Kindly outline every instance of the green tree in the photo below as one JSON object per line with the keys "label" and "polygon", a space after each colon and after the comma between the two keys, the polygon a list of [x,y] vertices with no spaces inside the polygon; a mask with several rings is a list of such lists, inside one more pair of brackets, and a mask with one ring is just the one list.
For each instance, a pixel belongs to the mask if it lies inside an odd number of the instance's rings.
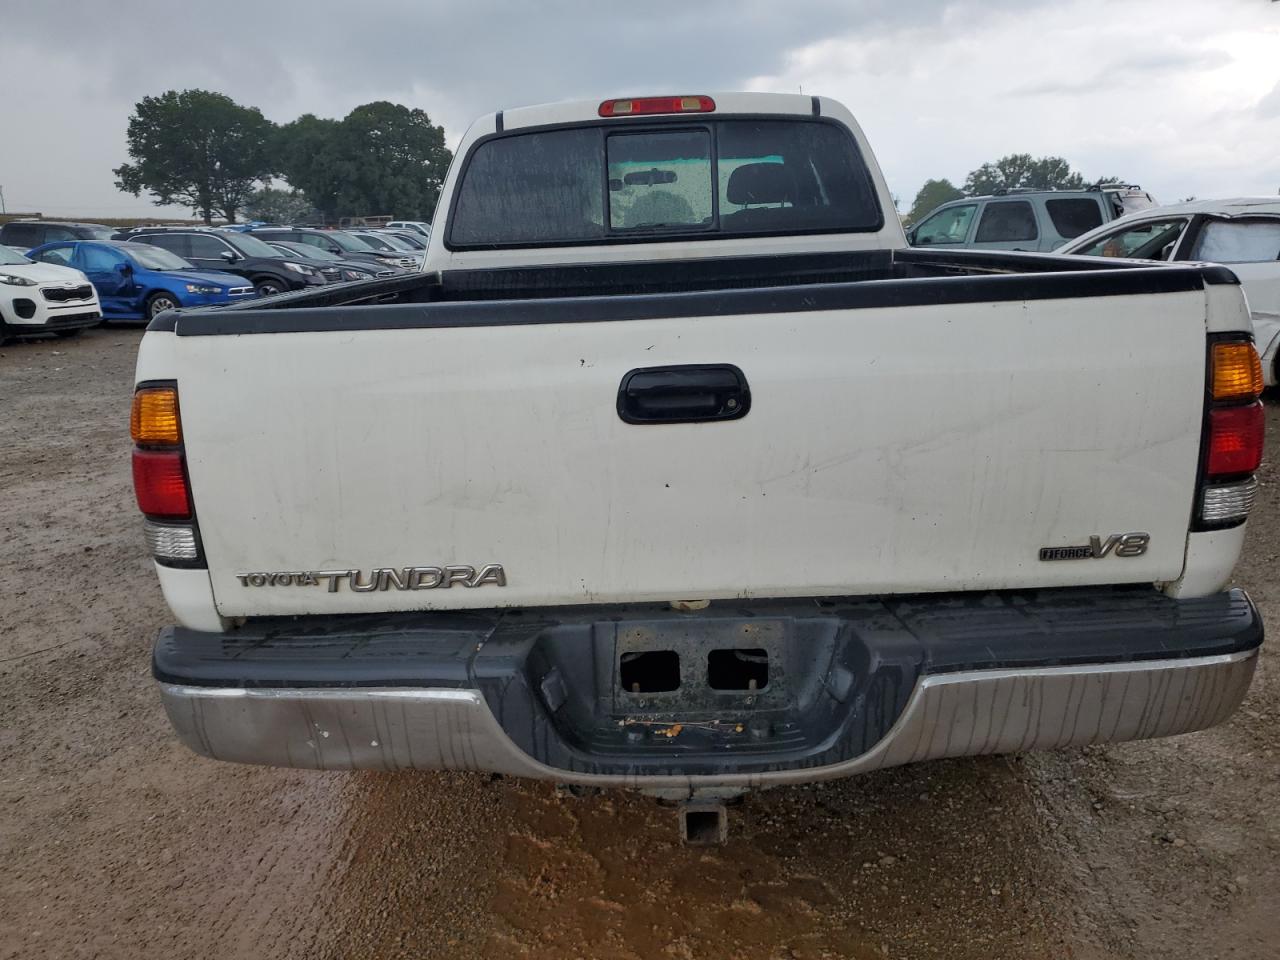
{"label": "green tree", "polygon": [[1065,159],[1057,157],[1034,158],[1029,154],[1010,154],[992,163],[986,163],[969,173],[964,185],[964,193],[970,196],[987,195],[998,191],[1018,188],[1041,189],[1082,189],[1086,184],[1084,178],[1078,173],[1071,170],[1069,163]]}
{"label": "green tree", "polygon": [[280,129],[276,149],[282,174],[292,186],[299,189],[327,217],[391,214],[400,219],[431,219],[452,154],[445,145],[443,128],[432,124],[427,114],[421,110],[383,101],[358,106],[339,122],[306,115]]}
{"label": "green tree", "polygon": [[949,201],[963,197],[964,193],[946,178],[936,180],[932,179],[925,182],[917,194],[910,210],[905,218],[906,225],[914,224],[938,206]]}
{"label": "green tree", "polygon": [[257,184],[271,176],[273,163],[269,149],[273,126],[258,109],[244,107],[222,94],[200,90],[170,91],[156,97],[147,97],[137,103],[128,124],[128,152],[132,161],[113,170],[118,188],[137,197],[146,189],[157,205],[179,204],[193,208],[209,224],[216,212],[232,223]]}
{"label": "green tree", "polygon": [[287,190],[264,186],[253,193],[245,203],[244,210],[247,219],[287,224],[307,221],[315,218],[315,210],[310,201],[297,190]]}
{"label": "green tree", "polygon": [[340,121],[305,114],[295,120],[278,128],[272,147],[280,173],[292,187],[301,191],[309,202],[329,221],[339,217],[340,197],[345,176],[341,146],[339,142]]}

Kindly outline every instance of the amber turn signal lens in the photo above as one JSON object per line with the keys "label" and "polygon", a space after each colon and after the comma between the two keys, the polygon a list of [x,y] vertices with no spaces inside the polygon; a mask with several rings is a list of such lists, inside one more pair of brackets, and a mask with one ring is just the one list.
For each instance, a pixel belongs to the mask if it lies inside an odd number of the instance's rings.
{"label": "amber turn signal lens", "polygon": [[1261,362],[1253,344],[1248,342],[1222,342],[1213,345],[1212,364],[1212,396],[1214,400],[1251,399],[1260,395],[1263,387]]}
{"label": "amber turn signal lens", "polygon": [[143,387],[135,392],[132,405],[130,428],[133,441],[140,444],[168,444],[175,445],[181,442],[181,432],[176,387]]}

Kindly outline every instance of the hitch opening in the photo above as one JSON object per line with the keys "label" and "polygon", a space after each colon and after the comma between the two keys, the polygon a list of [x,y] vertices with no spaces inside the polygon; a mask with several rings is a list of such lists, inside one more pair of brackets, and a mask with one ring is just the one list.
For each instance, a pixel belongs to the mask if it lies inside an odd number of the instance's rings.
{"label": "hitch opening", "polygon": [[681,804],[678,813],[681,841],[688,845],[718,845],[727,842],[728,820],[726,806],[721,803],[698,802]]}

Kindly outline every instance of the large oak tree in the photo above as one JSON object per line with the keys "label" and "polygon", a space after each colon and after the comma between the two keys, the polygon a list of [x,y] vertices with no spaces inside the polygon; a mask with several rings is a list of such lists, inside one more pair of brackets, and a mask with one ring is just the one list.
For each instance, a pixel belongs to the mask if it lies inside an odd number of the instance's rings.
{"label": "large oak tree", "polygon": [[193,208],[208,224],[216,213],[232,223],[259,182],[269,178],[274,164],[268,148],[273,126],[258,109],[241,106],[222,94],[200,90],[170,91],[156,97],[146,97],[137,104],[128,126],[128,152],[132,161],[114,169],[117,187],[136,196],[147,190],[157,205],[181,204]]}

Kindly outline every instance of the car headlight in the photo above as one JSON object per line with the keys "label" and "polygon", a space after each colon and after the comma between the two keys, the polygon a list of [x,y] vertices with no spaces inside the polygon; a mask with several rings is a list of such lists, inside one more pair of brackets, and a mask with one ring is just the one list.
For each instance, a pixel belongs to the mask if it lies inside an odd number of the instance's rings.
{"label": "car headlight", "polygon": [[0,284],[4,284],[16,286],[32,286],[36,285],[36,281],[24,277],[2,273],[0,273]]}
{"label": "car headlight", "polygon": [[373,274],[368,272],[353,270],[345,270],[344,275],[345,279],[351,281],[372,279]]}
{"label": "car headlight", "polygon": [[196,284],[186,284],[186,289],[189,294],[204,294],[208,295],[215,294],[223,293],[223,288],[217,286],[213,286]]}
{"label": "car headlight", "polygon": [[381,263],[392,266],[396,266],[400,265],[400,258],[392,256],[379,255],[377,258]]}
{"label": "car headlight", "polygon": [[312,276],[316,272],[311,268],[302,264],[287,261],[282,264],[286,269],[305,276]]}

